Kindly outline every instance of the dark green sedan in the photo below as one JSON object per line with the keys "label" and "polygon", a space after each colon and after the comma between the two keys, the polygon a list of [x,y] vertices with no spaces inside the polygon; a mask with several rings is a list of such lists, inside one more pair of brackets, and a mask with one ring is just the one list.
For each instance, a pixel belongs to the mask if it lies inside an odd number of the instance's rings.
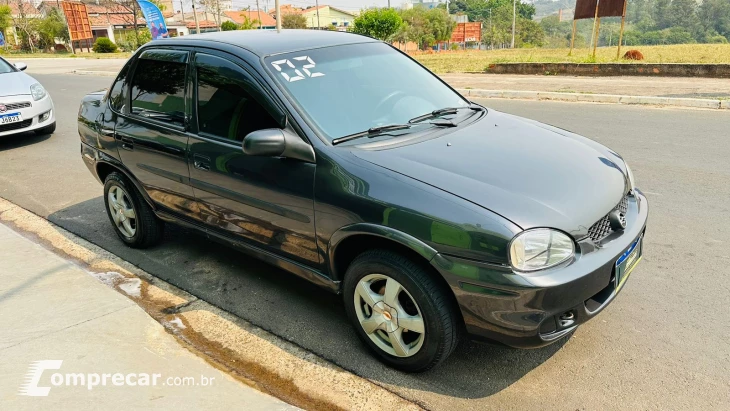
{"label": "dark green sedan", "polygon": [[285,30],[280,33],[254,30],[213,33],[151,42],[137,51],[107,90],[85,96],[78,115],[82,159],[103,185],[106,210],[119,239],[133,248],[152,247],[161,240],[165,223],[183,224],[343,296],[346,311],[362,341],[386,364],[408,372],[424,371],[447,359],[463,336],[526,348],[543,346],[564,337],[605,308],[617,296],[641,257],[648,210],[647,200],[635,186],[631,170],[619,154],[591,140],[547,125],[492,110],[467,100],[412,59],[385,43],[349,33]]}

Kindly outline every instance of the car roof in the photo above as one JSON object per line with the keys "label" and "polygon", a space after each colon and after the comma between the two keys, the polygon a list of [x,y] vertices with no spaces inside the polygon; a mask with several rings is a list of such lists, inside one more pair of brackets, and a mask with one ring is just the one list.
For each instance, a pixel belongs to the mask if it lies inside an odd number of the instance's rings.
{"label": "car roof", "polygon": [[226,43],[244,48],[260,56],[285,53],[301,50],[359,43],[377,42],[379,41],[369,37],[349,33],[324,30],[305,30],[285,29],[280,32],[273,30],[241,30],[205,33],[155,41],[149,44],[160,45],[178,44],[182,46],[194,42],[211,42]]}

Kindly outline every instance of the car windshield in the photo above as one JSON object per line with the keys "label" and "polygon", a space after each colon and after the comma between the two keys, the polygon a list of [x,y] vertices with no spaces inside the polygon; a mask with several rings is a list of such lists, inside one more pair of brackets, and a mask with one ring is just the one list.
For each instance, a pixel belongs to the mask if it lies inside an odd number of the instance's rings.
{"label": "car windshield", "polygon": [[407,57],[385,44],[373,42],[329,47],[271,56],[265,59],[266,65],[279,84],[287,91],[303,112],[316,126],[323,135],[330,140],[360,132],[376,127],[394,124],[407,124],[409,120],[441,108],[453,108],[468,107],[469,103],[429,72]]}
{"label": "car windshield", "polygon": [[16,71],[14,67],[4,59],[0,58],[0,74],[10,73]]}

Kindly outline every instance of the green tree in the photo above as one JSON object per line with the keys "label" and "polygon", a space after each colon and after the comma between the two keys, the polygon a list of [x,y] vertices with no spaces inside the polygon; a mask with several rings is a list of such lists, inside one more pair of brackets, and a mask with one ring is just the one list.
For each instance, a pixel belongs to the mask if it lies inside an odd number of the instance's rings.
{"label": "green tree", "polygon": [[360,15],[354,19],[353,32],[386,41],[391,39],[398,31],[403,24],[403,20],[396,10],[389,8],[374,8],[362,11]]}
{"label": "green tree", "polygon": [[50,9],[50,10],[44,18],[36,20],[35,33],[38,39],[38,47],[42,49],[51,49],[55,47],[56,39],[60,40],[67,44],[70,40],[68,29],[59,9],[54,7]]}
{"label": "green tree", "polygon": [[221,30],[224,31],[229,31],[238,30],[238,25],[232,21],[224,21],[221,25]]}
{"label": "green tree", "polygon": [[306,17],[304,15],[295,13],[290,13],[282,15],[282,28],[289,29],[306,29],[307,25]]}
{"label": "green tree", "polygon": [[259,20],[255,19],[251,19],[246,15],[242,14],[243,21],[238,27],[239,30],[250,30],[258,28],[260,24]]}
{"label": "green tree", "polygon": [[723,36],[726,40],[730,39],[730,1],[726,0],[704,0],[698,10],[698,15],[705,33],[705,37],[708,42],[723,42],[718,36]]}

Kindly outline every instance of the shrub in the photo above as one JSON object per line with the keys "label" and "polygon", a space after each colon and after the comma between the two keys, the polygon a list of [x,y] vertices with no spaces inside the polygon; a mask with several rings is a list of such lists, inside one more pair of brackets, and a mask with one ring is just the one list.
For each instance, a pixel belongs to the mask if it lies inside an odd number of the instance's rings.
{"label": "shrub", "polygon": [[93,46],[92,50],[97,53],[113,53],[117,51],[118,46],[108,38],[104,37],[99,37],[96,41]]}
{"label": "shrub", "polygon": [[224,21],[221,25],[221,30],[224,31],[229,31],[238,30],[238,25],[235,23],[231,21]]}

